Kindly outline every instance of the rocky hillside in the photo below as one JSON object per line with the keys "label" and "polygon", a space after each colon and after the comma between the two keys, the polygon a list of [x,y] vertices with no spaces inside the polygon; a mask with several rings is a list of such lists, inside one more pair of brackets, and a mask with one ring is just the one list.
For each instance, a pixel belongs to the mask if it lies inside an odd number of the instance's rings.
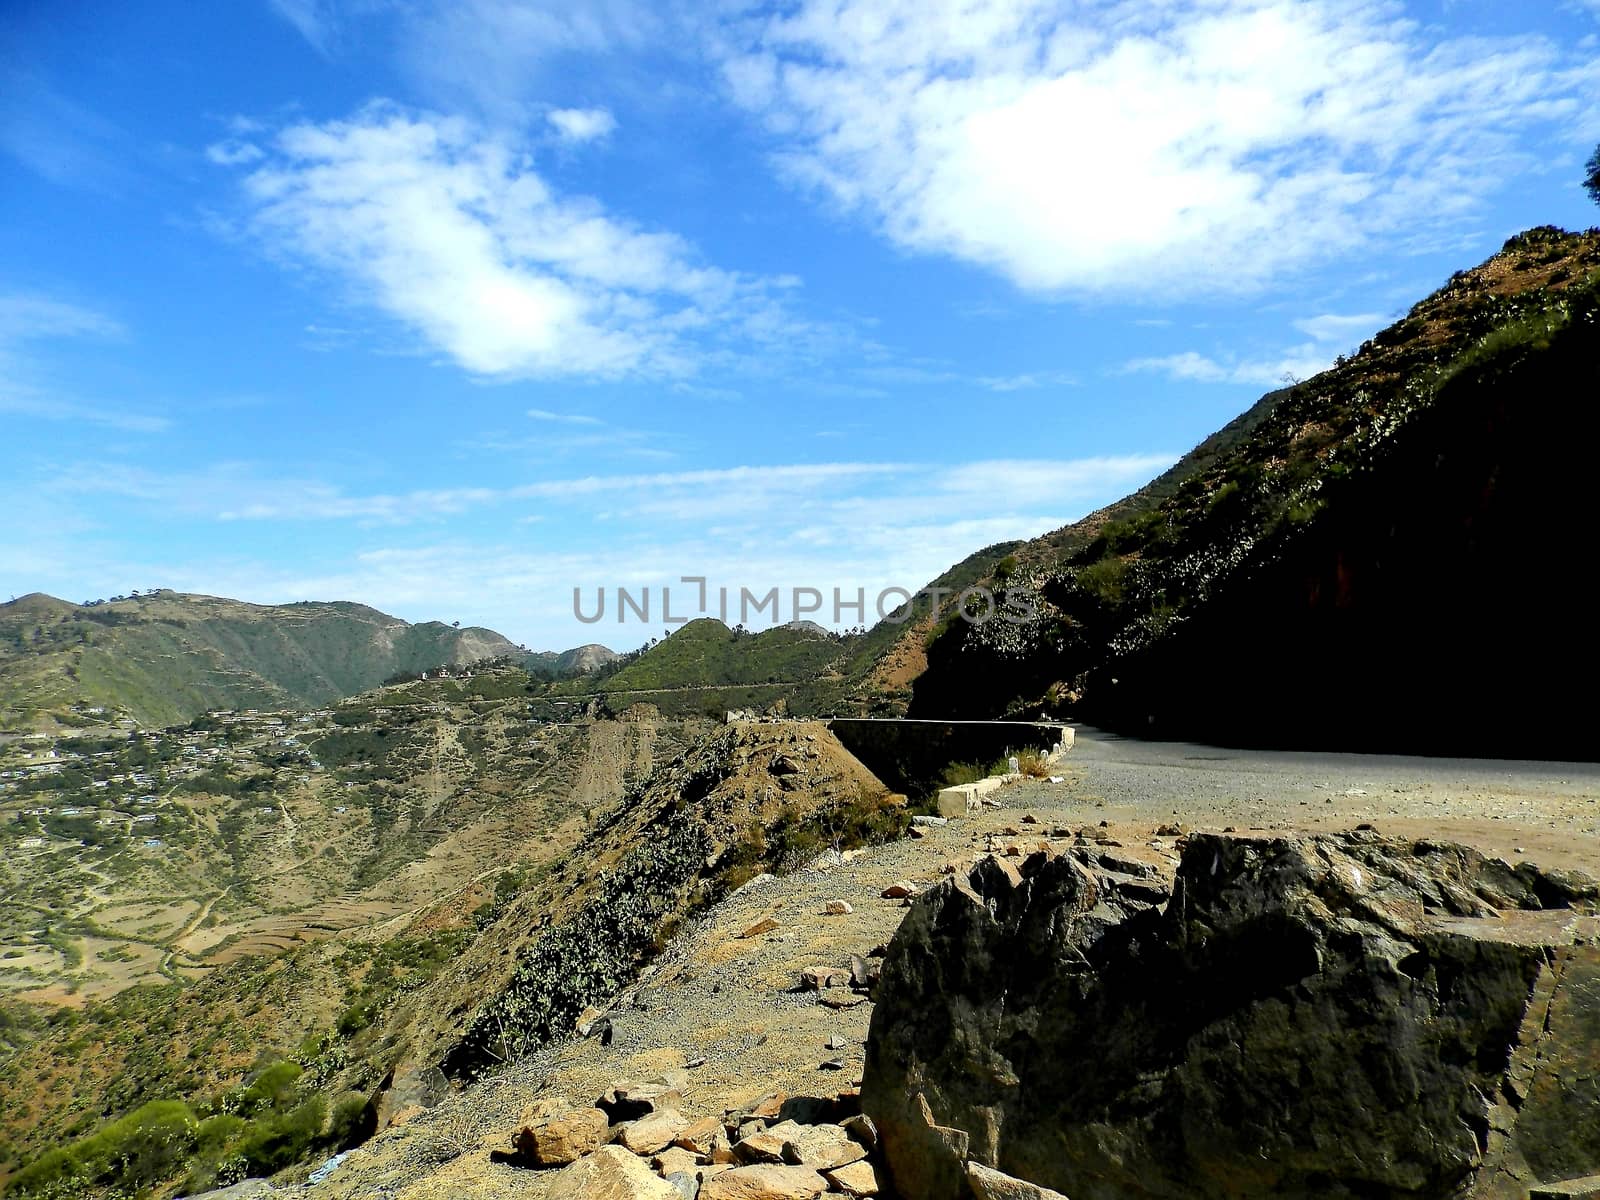
{"label": "rocky hillside", "polygon": [[[565,1037],[585,1005],[607,1003],[649,962],[683,921],[766,869],[788,870],[831,849],[897,836],[910,815],[821,725],[707,726],[662,722],[637,710],[624,718],[554,730],[599,749],[604,731],[649,724],[655,754],[642,747],[621,763],[608,796],[585,791],[583,745],[565,757],[569,787],[534,745],[533,780],[520,780],[499,769],[522,754],[528,729],[496,742],[466,737],[469,761],[418,820],[427,828],[449,813],[507,817],[468,834],[499,863],[476,874],[443,843],[407,870],[435,868],[458,885],[435,901],[374,922],[225,958],[190,988],[135,988],[78,1016],[65,1015],[0,1066],[0,1102],[17,1157],[36,1164],[17,1186],[46,1193],[63,1179],[92,1177],[114,1190],[131,1181],[95,1157],[106,1138],[119,1139],[166,1112],[192,1123],[235,1111],[262,1065],[278,1059],[290,1081],[283,1108],[264,1103],[255,1125],[230,1126],[224,1145],[194,1143],[159,1177],[225,1181],[234,1169],[274,1170],[378,1128],[456,1085]],[[390,776],[417,741],[411,729],[438,714],[408,715],[391,695],[395,751],[376,730],[358,731],[345,750],[359,777]],[[314,1117],[318,1137],[297,1142],[284,1127]],[[384,787],[407,825],[416,806]],[[424,788],[433,776],[426,755],[416,765]],[[40,1159],[40,1152],[60,1143],[68,1153]],[[432,681],[396,693],[447,685]],[[507,844],[520,828],[525,845]]]}
{"label": "rocky hillside", "polygon": [[1589,462],[1600,428],[1600,235],[1536,229],[1513,239],[1491,261],[1462,273],[1324,375],[1271,395],[1142,493],[1065,530],[1016,549],[989,576],[993,586],[1037,610],[1031,622],[974,624],[947,618],[914,685],[913,711],[923,715],[978,715],[1047,710],[1125,729],[1240,744],[1290,744],[1588,758],[1597,752],[1583,712],[1565,701],[1565,681],[1600,668],[1600,641],[1583,589],[1561,582],[1560,567],[1574,552],[1572,515],[1589,506]]}
{"label": "rocky hillside", "polygon": [[615,997],[665,943],[679,923],[763,871],[791,871],[823,853],[898,836],[909,823],[909,811],[820,724],[791,721],[781,725],[730,725],[657,769],[598,820],[581,845],[546,878],[513,899],[447,973],[393,1012],[387,1041],[400,1048],[394,1078],[403,1087],[407,1074],[435,1069],[463,1081],[565,1036],[582,1008]]}
{"label": "rocky hillside", "polygon": [[[393,677],[496,658],[524,659],[524,652],[493,630],[432,622],[412,624],[359,604],[339,602],[267,606],[167,590],[79,606],[37,593],[0,605],[0,729],[92,725],[105,722],[92,708],[126,713],[146,726],[172,725],[212,710],[311,708],[373,688]],[[585,647],[553,659],[555,671],[598,662],[604,647]]]}

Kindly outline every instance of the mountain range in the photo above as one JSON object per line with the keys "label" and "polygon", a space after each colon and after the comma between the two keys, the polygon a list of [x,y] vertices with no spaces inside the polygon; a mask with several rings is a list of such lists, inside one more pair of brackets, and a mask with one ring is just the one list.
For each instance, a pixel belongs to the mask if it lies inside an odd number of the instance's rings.
{"label": "mountain range", "polygon": [[0,729],[94,725],[103,719],[88,708],[126,714],[147,727],[177,724],[211,710],[313,708],[375,687],[393,677],[502,658],[549,677],[594,670],[615,656],[606,647],[590,645],[562,652],[528,652],[492,630],[433,622],[413,624],[355,602],[322,602],[264,605],[163,589],[89,604],[73,604],[36,592],[0,605]]}

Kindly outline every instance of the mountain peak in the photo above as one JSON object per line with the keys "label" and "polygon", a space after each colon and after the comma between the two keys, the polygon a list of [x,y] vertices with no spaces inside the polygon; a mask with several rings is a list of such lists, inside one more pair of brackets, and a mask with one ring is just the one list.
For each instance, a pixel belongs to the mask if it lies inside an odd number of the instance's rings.
{"label": "mountain peak", "polygon": [[74,611],[77,606],[45,593],[36,591],[20,596],[0,605],[0,612],[11,614],[22,614],[59,615]]}

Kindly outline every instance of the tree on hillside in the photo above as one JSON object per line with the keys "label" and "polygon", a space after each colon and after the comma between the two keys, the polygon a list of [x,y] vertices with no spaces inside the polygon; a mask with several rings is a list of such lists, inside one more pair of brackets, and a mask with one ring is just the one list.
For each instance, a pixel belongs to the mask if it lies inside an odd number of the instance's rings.
{"label": "tree on hillside", "polygon": [[1600,204],[1600,145],[1596,149],[1587,164],[1587,173],[1584,185],[1586,190],[1591,198],[1596,204]]}

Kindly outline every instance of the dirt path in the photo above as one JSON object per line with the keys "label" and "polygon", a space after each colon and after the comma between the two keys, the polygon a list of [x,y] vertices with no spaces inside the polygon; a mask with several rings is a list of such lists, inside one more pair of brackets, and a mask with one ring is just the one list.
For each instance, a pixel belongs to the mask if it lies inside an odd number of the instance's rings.
{"label": "dirt path", "polygon": [[229,885],[222,890],[207,898],[187,924],[170,939],[171,949],[168,954],[169,961],[173,950],[181,950],[181,943],[201,925],[209,916],[214,906],[231,892],[233,885]]}
{"label": "dirt path", "polygon": [[173,960],[180,953],[190,957],[182,943],[204,923],[217,903],[227,896],[233,885],[229,885],[220,891],[208,897],[184,926],[168,940],[158,970],[162,975],[177,978],[172,966]]}

